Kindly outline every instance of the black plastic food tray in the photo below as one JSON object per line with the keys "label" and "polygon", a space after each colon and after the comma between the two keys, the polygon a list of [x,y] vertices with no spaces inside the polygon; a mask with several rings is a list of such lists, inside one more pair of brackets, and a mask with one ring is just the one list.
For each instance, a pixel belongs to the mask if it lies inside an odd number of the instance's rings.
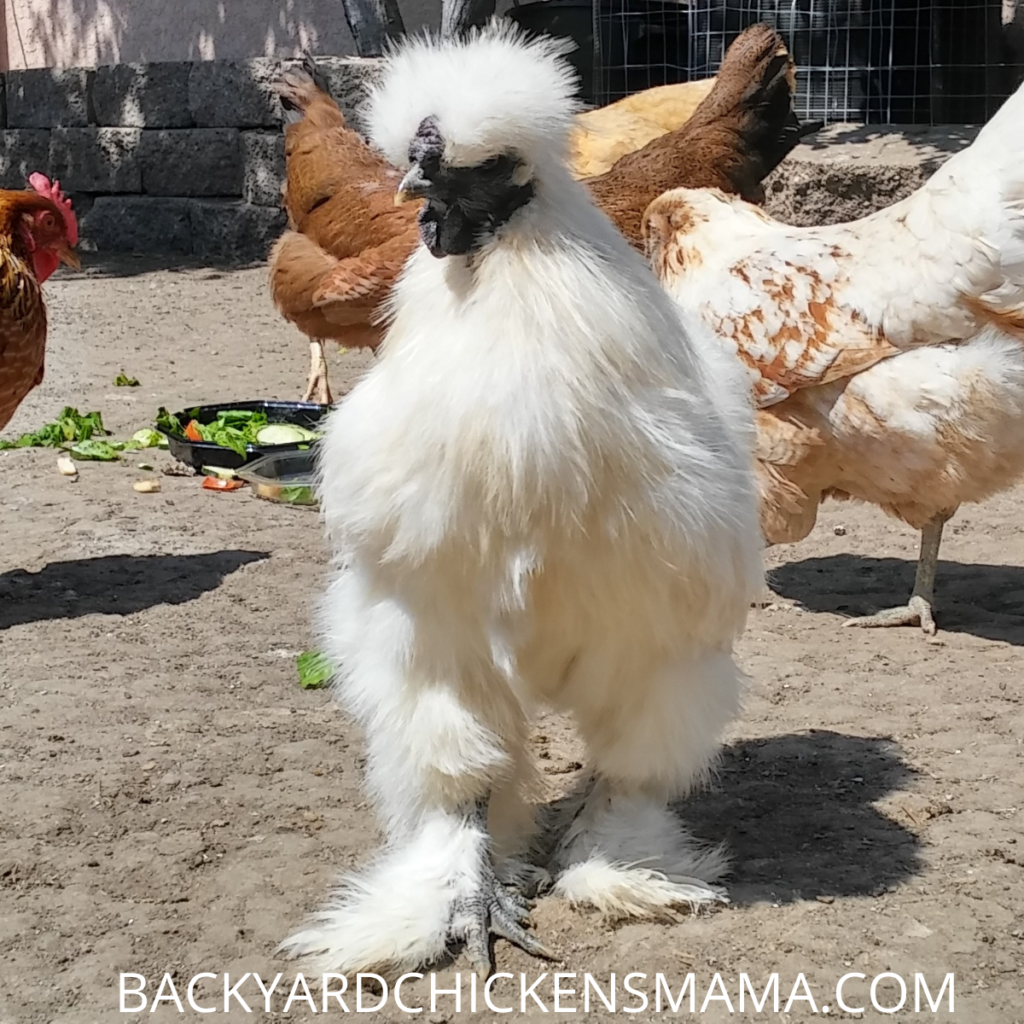
{"label": "black plastic food tray", "polygon": [[[179,461],[200,470],[205,466],[215,466],[234,470],[264,455],[274,452],[302,451],[317,445],[315,441],[304,444],[259,445],[249,444],[245,458],[231,449],[208,442],[194,442],[179,434],[158,428],[167,438],[170,453]],[[219,412],[227,410],[248,410],[265,413],[269,423],[291,423],[313,430],[320,426],[331,407],[314,403],[259,400],[206,405],[179,412],[175,415],[185,425],[193,418],[204,425],[215,420]]]}

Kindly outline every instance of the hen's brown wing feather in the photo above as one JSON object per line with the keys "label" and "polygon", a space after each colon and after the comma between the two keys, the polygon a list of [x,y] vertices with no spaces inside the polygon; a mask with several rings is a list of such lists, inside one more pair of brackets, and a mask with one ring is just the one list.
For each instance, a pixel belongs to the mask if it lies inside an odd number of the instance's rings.
{"label": "hen's brown wing feather", "polygon": [[270,279],[272,296],[279,311],[309,337],[337,340],[350,347],[375,347],[381,339],[380,309],[403,266],[409,251],[408,239],[401,237],[390,240],[381,246],[365,250],[357,256],[340,260],[326,252],[308,237],[298,232],[289,231],[281,238],[272,250]]}
{"label": "hen's brown wing feather", "polygon": [[0,249],[0,429],[7,425],[25,396],[43,380],[47,323],[41,289],[27,263],[8,250]]}
{"label": "hen's brown wing feather", "polygon": [[410,203],[395,207],[394,196],[398,182],[393,172],[387,176],[360,173],[365,168],[356,167],[344,187],[335,189],[331,196],[297,222],[297,228],[331,254],[339,258],[352,258],[367,249],[378,247],[396,238],[403,238],[407,254],[412,251],[418,239],[417,221],[420,203]]}
{"label": "hen's brown wing feather", "polygon": [[378,246],[364,250],[357,256],[339,261],[322,279],[313,296],[313,303],[330,320],[334,321],[346,315],[345,310],[353,306],[377,308],[388,296],[408,257],[415,242],[404,236],[397,236]]}

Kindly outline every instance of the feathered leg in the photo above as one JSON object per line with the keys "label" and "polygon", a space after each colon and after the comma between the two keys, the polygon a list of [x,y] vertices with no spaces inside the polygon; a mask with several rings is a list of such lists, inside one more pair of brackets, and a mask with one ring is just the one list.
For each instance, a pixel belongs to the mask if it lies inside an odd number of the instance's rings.
{"label": "feathered leg", "polygon": [[[446,682],[450,673],[461,671],[460,662],[445,648],[440,662],[415,646],[416,629],[424,627],[415,613],[379,598],[354,572],[343,571],[332,584],[325,607],[329,620],[326,650],[343,671],[337,683],[340,697],[364,726],[367,744],[367,787],[386,834],[385,847],[368,867],[341,880],[326,907],[303,930],[282,943],[282,949],[309,960],[319,972],[399,974],[438,961],[452,945],[463,944],[475,970],[490,970],[489,940],[492,935],[506,938],[531,954],[546,955],[546,950],[524,927],[528,917],[527,901],[506,889],[496,875],[489,825],[500,835],[522,812],[507,789],[519,780],[527,732],[526,716],[499,675],[468,670],[460,686]],[[488,821],[491,791],[497,796]]]}
{"label": "feathered leg", "polygon": [[915,575],[915,582],[911,597],[906,605],[883,610],[873,615],[849,619],[842,625],[867,628],[912,625],[919,625],[925,634],[934,635],[937,627],[934,618],[934,593],[939,553],[944,525],[953,513],[942,513],[934,518],[922,528],[919,555]]}
{"label": "feathered leg", "polygon": [[610,918],[673,918],[677,909],[728,901],[723,889],[714,884],[726,870],[728,860],[720,849],[707,847],[689,836],[669,806],[669,800],[683,794],[705,776],[717,750],[722,729],[737,713],[743,677],[727,652],[710,652],[660,667],[651,677],[617,687],[620,703],[602,708],[581,706],[575,711],[594,763],[595,776],[580,808],[566,830],[553,862],[559,872],[554,890],[574,903],[591,905]]}
{"label": "feathered leg", "polygon": [[[457,800],[449,809],[442,779],[426,777],[438,769],[451,770],[452,761],[418,772],[414,756],[404,763],[399,750],[390,750],[385,767],[377,758],[371,744],[370,789],[377,792],[383,787],[406,786],[405,794],[391,792],[392,803],[404,804],[399,813],[415,815],[411,820],[394,820],[396,807],[381,809],[393,819],[386,823],[388,838],[383,852],[365,869],[341,880],[325,908],[314,916],[307,928],[285,940],[280,949],[307,960],[317,971],[344,973],[374,971],[394,975],[439,961],[451,946],[462,944],[473,969],[486,977],[491,970],[490,936],[502,937],[533,955],[550,958],[551,954],[529,930],[529,901],[500,881],[493,858],[487,816],[490,790],[467,774],[451,777],[451,791],[483,790],[477,798]],[[472,746],[479,737],[454,735],[460,722],[455,714],[438,740],[451,745],[450,755]],[[388,744],[402,738],[394,734],[379,739]],[[392,771],[401,765],[405,778],[392,777]]]}
{"label": "feathered leg", "polygon": [[329,387],[328,376],[328,369],[323,340],[319,339],[310,339],[311,366],[306,389],[302,401],[308,402],[313,401],[323,405],[329,405],[333,403],[333,398]]}

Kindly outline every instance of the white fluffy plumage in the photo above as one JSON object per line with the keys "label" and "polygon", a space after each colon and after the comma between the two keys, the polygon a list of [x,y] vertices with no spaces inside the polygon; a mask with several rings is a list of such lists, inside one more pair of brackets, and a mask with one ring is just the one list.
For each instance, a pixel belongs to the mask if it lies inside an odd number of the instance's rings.
{"label": "white fluffy plumage", "polygon": [[[521,863],[532,837],[534,777],[526,746],[531,713],[541,703],[571,712],[588,747],[596,782],[557,848],[555,891],[612,915],[660,917],[679,907],[723,898],[714,882],[725,861],[688,838],[667,805],[706,775],[726,724],[737,714],[742,682],[731,648],[763,583],[754,481],[750,466],[752,420],[743,382],[694,323],[685,322],[649,270],[573,180],[562,161],[573,105],[571,72],[550,41],[526,42],[511,28],[491,27],[463,42],[416,41],[392,56],[371,106],[373,138],[399,164],[421,120],[435,117],[451,159],[465,167],[513,151],[532,176],[536,193],[481,248],[467,256],[436,259],[422,246],[412,255],[394,291],[391,325],[373,368],[332,415],[323,444],[321,502],[337,568],[322,609],[326,648],[341,668],[339,696],[366,731],[368,787],[386,833],[385,849],[367,869],[343,881],[328,907],[284,947],[325,969],[401,971],[437,960],[458,939],[472,940],[491,865],[504,880],[537,872]],[[500,935],[504,926],[492,900],[489,927]],[[489,798],[486,822],[473,814]]]}
{"label": "white fluffy plumage", "polygon": [[435,116],[446,144],[445,161],[454,166],[478,165],[497,153],[513,152],[564,159],[574,114],[582,108],[576,97],[578,85],[572,66],[560,58],[570,47],[569,41],[540,36],[527,46],[519,45],[515,26],[494,24],[474,37],[471,46],[438,46],[430,35],[407,39],[389,63],[386,82],[370,91],[366,117],[372,141],[395,167],[407,167],[409,143],[424,117]]}
{"label": "white fluffy plumage", "polygon": [[650,251],[661,280],[685,310],[704,319],[741,356],[758,409],[758,467],[762,490],[762,528],[769,543],[797,542],[813,529],[819,504],[827,496],[871,501],[923,532],[914,596],[907,605],[853,622],[868,626],[914,624],[934,633],[933,588],[943,525],[962,503],[980,501],[1019,481],[1024,465],[1024,173],[1018,149],[1024,126],[1024,89],[1017,90],[965,150],[953,156],[914,195],[868,217],[847,224],[802,228],[773,221],[758,209],[711,191],[675,190],[656,199],[645,214]]}

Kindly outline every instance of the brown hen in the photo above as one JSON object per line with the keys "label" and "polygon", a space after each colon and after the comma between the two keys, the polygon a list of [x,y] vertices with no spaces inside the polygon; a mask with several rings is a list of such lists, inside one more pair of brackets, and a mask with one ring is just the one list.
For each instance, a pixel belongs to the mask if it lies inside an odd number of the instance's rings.
{"label": "brown hen", "polygon": [[42,174],[33,174],[30,180],[34,190],[14,191],[0,189],[0,429],[6,426],[23,400],[43,380],[47,329],[46,312],[40,285],[63,262],[76,268],[80,265],[71,247],[77,243],[77,223],[69,200],[64,199],[56,182],[52,185]]}
{"label": "brown hen", "polygon": [[395,207],[396,171],[349,127],[312,60],[307,56],[304,68],[287,72],[276,86],[288,121],[285,132],[287,178],[282,195],[290,227],[270,252],[270,282],[272,295],[279,312],[311,339],[311,370],[304,399],[331,403],[323,344],[328,338],[350,347],[376,347],[382,334],[374,316],[416,242],[417,204]]}

